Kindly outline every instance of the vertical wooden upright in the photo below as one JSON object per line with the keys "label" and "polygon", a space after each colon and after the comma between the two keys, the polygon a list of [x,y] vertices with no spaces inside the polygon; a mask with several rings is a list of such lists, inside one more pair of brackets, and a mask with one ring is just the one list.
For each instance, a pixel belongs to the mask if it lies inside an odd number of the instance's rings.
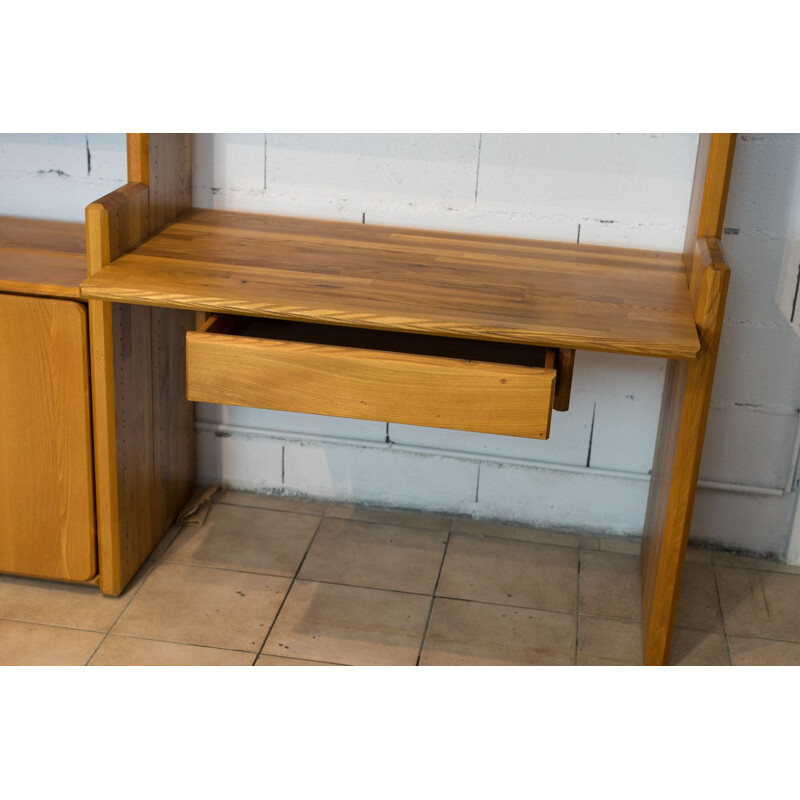
{"label": "vertical wooden upright", "polygon": [[[193,313],[89,300],[89,310],[94,414],[98,547],[100,587],[104,594],[116,595],[122,592],[192,492],[195,470],[193,405],[186,400],[184,370],[184,333],[194,325]],[[189,134],[128,134],[128,184],[87,207],[86,226],[89,275],[94,273],[191,206],[191,139]]]}
{"label": "vertical wooden upright", "polygon": [[684,253],[687,281],[701,345],[697,359],[691,362],[670,361],[667,368],[644,530],[642,553],[642,579],[644,664],[659,665],[668,663],[691,520],[729,280],[729,272],[718,243],[722,232],[735,143],[735,134],[703,134],[700,140]]}

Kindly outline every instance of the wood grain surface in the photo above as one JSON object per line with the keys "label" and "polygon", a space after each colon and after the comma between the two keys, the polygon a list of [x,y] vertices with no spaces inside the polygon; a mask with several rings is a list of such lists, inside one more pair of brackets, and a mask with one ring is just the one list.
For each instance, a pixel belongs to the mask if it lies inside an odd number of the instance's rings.
{"label": "wood grain surface", "polygon": [[304,341],[292,341],[215,333],[215,322],[212,318],[204,331],[187,333],[187,391],[189,400],[464,430],[542,439],[548,437],[556,370],[377,349],[367,349]]}
{"label": "wood grain surface", "polygon": [[77,299],[81,296],[79,287],[86,274],[84,226],[78,223],[69,223],[17,217],[0,217],[0,291],[23,294]]}
{"label": "wood grain surface", "polygon": [[642,577],[644,663],[652,665],[668,664],[673,629],[695,496],[716,362],[722,330],[724,311],[730,274],[717,239],[701,239],[696,243],[693,270],[701,278],[695,313],[703,347],[697,359],[689,363],[669,362],[666,376],[643,536],[641,573]]}
{"label": "wood grain surface", "polygon": [[94,510],[86,307],[73,301],[0,294],[0,447],[0,571],[72,581],[86,581],[96,574]]}
{"label": "wood grain surface", "polygon": [[699,347],[680,254],[601,247],[206,210],[191,210],[84,281],[82,295],[106,300],[450,336],[687,359],[695,357]]}

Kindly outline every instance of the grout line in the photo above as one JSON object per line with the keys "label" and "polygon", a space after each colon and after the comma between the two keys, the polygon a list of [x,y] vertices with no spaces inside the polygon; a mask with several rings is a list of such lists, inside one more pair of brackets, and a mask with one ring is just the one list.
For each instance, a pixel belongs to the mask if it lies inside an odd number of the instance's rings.
{"label": "grout line", "polygon": [[208,649],[221,650],[228,652],[244,653],[252,655],[253,650],[244,650],[237,648],[223,647],[216,645],[211,645],[194,642],[183,641],[172,639],[162,639],[146,636],[126,634],[120,634],[118,633],[114,635],[120,638],[127,638],[139,640],[149,641],[197,647]]}
{"label": "grout line", "polygon": [[299,510],[293,510],[277,508],[270,508],[262,506],[254,506],[231,502],[217,501],[211,501],[217,505],[222,505],[261,511],[265,511],[281,513],[294,514],[305,516],[324,516],[324,511],[316,512]]}
{"label": "grout line", "polygon": [[157,566],[157,562],[154,562],[146,560],[144,566],[150,565],[144,575],[139,586],[130,596],[117,616],[107,630],[100,642],[84,664],[84,666],[89,665],[92,659],[96,654],[120,620],[129,607],[131,603],[141,590]]}
{"label": "grout line", "polygon": [[268,654],[264,654],[270,658],[274,658],[287,661],[298,660],[309,661],[319,665],[342,666],[350,666],[350,665],[334,662],[327,662],[316,659],[303,658],[299,659],[293,657]]}
{"label": "grout line", "polygon": [[798,265],[798,273],[797,277],[795,290],[793,298],[792,307],[790,318],[790,323],[794,322],[798,296],[798,291],[800,288],[800,265]]}
{"label": "grout line", "polygon": [[435,584],[431,596],[431,600],[416,661],[414,665],[419,666],[431,619],[437,591],[446,557],[449,544],[452,533],[452,529],[454,520],[451,518],[446,540]]}
{"label": "grout line", "polygon": [[285,445],[282,445],[281,450],[281,484],[282,488],[285,488],[285,449],[286,449]]}
{"label": "grout line", "polygon": [[[480,478],[481,472],[481,464],[478,464],[477,476],[476,485],[475,500],[475,504],[477,505],[479,497]],[[452,521],[451,523],[451,531],[452,529]]]}
{"label": "grout line", "polygon": [[255,666],[256,661],[261,654],[278,619],[289,595],[297,579],[297,577],[317,536],[320,527],[323,519],[321,516],[318,523],[300,562],[297,567],[289,585],[268,629],[260,647],[256,652],[251,666]]}
{"label": "grout line", "polygon": [[579,222],[578,226],[577,239],[576,243],[579,244],[580,242],[581,225]]}
{"label": "grout line", "polygon": [[728,655],[729,663],[733,667],[733,660],[731,652],[726,623],[718,582],[716,565],[712,564],[712,570],[716,595],[722,623],[724,640]]}
{"label": "grout line", "polygon": [[87,159],[87,177],[91,175],[91,155],[88,137],[88,132],[85,136],[85,140]]}

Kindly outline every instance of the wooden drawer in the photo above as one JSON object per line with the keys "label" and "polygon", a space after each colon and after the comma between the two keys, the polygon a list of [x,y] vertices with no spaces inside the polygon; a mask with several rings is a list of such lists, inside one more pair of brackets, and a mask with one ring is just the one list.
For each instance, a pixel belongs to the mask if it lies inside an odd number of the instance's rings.
{"label": "wooden drawer", "polygon": [[243,317],[214,315],[199,330],[187,333],[187,396],[189,400],[410,424],[544,439],[548,437],[556,381],[555,351],[549,348]]}

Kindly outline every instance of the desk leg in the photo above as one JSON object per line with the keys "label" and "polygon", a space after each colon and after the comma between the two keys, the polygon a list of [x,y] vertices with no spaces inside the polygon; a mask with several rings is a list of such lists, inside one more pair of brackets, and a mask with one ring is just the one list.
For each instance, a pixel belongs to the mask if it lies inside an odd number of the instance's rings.
{"label": "desk leg", "polygon": [[668,664],[674,623],[692,514],[719,343],[728,279],[727,266],[711,265],[705,270],[696,308],[702,350],[695,361],[688,362],[670,361],[667,367],[648,503],[644,525],[641,562],[644,660],[645,665]]}

